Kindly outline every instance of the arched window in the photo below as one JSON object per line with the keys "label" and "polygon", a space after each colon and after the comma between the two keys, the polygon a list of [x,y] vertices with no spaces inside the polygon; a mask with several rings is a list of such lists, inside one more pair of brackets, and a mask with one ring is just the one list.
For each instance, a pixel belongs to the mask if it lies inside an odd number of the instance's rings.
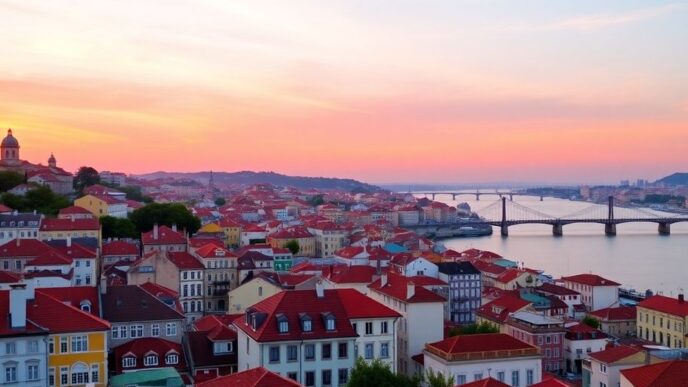
{"label": "arched window", "polygon": [[85,384],[89,382],[89,369],[87,365],[83,363],[79,362],[74,364],[71,368],[71,376],[72,384]]}

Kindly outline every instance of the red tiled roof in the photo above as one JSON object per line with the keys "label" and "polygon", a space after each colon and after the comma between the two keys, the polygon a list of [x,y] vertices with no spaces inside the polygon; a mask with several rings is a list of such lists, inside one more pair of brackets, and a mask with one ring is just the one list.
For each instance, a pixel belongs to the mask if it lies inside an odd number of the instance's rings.
{"label": "red tiled roof", "polygon": [[62,245],[58,245],[52,246],[53,249],[66,257],[74,259],[96,259],[97,257],[96,251],[89,249],[89,248],[77,243],[72,243],[71,246]]}
{"label": "red tiled roof", "polygon": [[174,263],[180,270],[204,269],[204,265],[198,259],[187,252],[167,252],[167,255],[170,261]]}
{"label": "red tiled roof", "polygon": [[620,307],[605,308],[595,311],[589,312],[588,314],[596,318],[604,321],[627,320],[636,320],[637,310],[635,306],[622,306]]}
{"label": "red tiled roof", "polygon": [[60,300],[51,296],[41,289],[35,289],[35,299],[29,302],[27,309],[27,318],[38,325],[46,328],[52,333],[64,333],[98,331],[108,331],[110,328],[110,323],[89,313],[85,312],[74,306],[65,304]]}
{"label": "red tiled roof", "polygon": [[524,300],[519,297],[512,294],[508,293],[480,307],[477,312],[480,315],[496,321],[505,322],[510,314],[520,310],[531,304],[529,302]]}
{"label": "red tiled roof", "polygon": [[499,274],[496,280],[502,283],[507,283],[514,280],[526,272],[523,271],[515,268],[510,268]]}
{"label": "red tiled roof", "polygon": [[232,257],[236,258],[237,255],[223,247],[219,247],[213,243],[208,243],[195,250],[195,253],[199,256],[203,258],[232,258]]}
{"label": "red tiled roof", "polygon": [[0,247],[0,257],[4,258],[25,257],[36,257],[45,251],[51,250],[51,247],[47,244],[36,239],[16,239],[6,243]]}
{"label": "red tiled roof", "polygon": [[58,215],[75,215],[77,214],[84,215],[88,214],[93,216],[93,214],[85,208],[77,206],[70,206],[59,210]]}
{"label": "red tiled roof", "polygon": [[66,219],[54,218],[47,218],[42,220],[40,228],[40,231],[46,232],[57,231],[90,230],[88,231],[100,230],[100,225],[98,219],[92,218],[79,219],[71,218]]}
{"label": "red tiled roof", "polygon": [[509,387],[509,385],[491,377],[490,377],[476,381],[460,385],[462,387]]}
{"label": "red tiled roof", "polygon": [[365,251],[364,247],[358,246],[347,246],[335,252],[335,255],[342,258],[351,259],[360,254],[364,253]]}
{"label": "red tiled roof", "polygon": [[[11,328],[10,322],[10,318],[0,318],[0,337],[21,334],[47,334],[48,331],[32,322],[28,320],[26,322],[26,326],[21,328]],[[8,316],[10,312],[9,291],[7,290],[0,290],[0,313],[4,316]]]}
{"label": "red tiled roof", "polygon": [[654,295],[654,296],[647,298],[639,303],[637,307],[641,307],[678,316],[684,317],[688,316],[688,302],[684,301],[680,301],[676,298],[668,297],[661,295]]}
{"label": "red tiled roof", "polygon": [[2,213],[13,212],[13,209],[1,203],[0,204],[0,213]]}
{"label": "red tiled roof", "polygon": [[555,295],[579,295],[580,293],[568,288],[554,284],[550,283],[544,283],[535,289],[537,290]]}
{"label": "red tiled roof", "polygon": [[43,252],[37,257],[29,261],[26,265],[37,266],[41,266],[64,265],[71,265],[72,259],[64,256],[56,251],[51,249]]}
{"label": "red tiled roof", "polygon": [[274,239],[290,239],[309,238],[314,236],[304,227],[289,227],[291,228],[286,228],[278,231],[269,235],[268,237]]}
{"label": "red tiled roof", "polygon": [[272,372],[262,367],[258,367],[244,371],[224,376],[211,380],[197,384],[197,387],[223,387],[230,386],[253,387],[300,387],[301,384]]}
{"label": "red tiled roof", "polygon": [[[428,278],[432,278],[422,276],[416,277],[410,277],[389,273],[387,276],[387,283],[383,286],[381,286],[382,277],[368,286],[369,288],[399,300],[410,303],[438,302],[442,302],[446,301],[445,298],[431,291],[424,288],[424,287],[413,282],[414,278],[418,279],[419,277]],[[414,287],[414,295],[410,298],[407,297],[408,293],[408,284],[413,283]]]}
{"label": "red tiled roof", "polygon": [[544,379],[540,382],[535,384],[533,384],[529,387],[570,387],[575,385],[571,384],[558,379],[554,377],[549,377],[551,378]]}
{"label": "red tiled roof", "polygon": [[[115,357],[115,371],[119,373],[129,369],[138,369],[155,368],[167,366],[171,366],[180,371],[183,371],[187,369],[185,358],[181,344],[160,338],[148,337],[143,338],[137,338],[119,346],[114,349]],[[158,356],[158,365],[154,366],[144,366],[144,357],[152,352]],[[132,368],[122,368],[122,358],[134,354],[136,366]],[[166,365],[166,355],[170,353],[174,353],[178,355],[178,363],[174,365]]]}
{"label": "red tiled roof", "polygon": [[503,351],[523,349],[535,349],[535,347],[529,344],[519,340],[507,334],[499,333],[488,333],[486,334],[462,335],[454,336],[435,343],[426,344],[426,347],[432,347],[448,354],[462,354],[476,352],[499,351]]}
{"label": "red tiled roof", "polygon": [[621,374],[635,387],[660,387],[683,386],[688,386],[688,360],[675,360],[629,369],[621,370]]}
{"label": "red tiled roof", "polygon": [[350,319],[367,318],[401,317],[399,313],[376,301],[354,289],[348,288],[343,289],[336,289],[340,300],[347,314]]}
{"label": "red tiled roof", "polygon": [[616,282],[606,279],[598,275],[594,274],[580,274],[578,275],[562,277],[563,280],[573,282],[590,286],[620,286],[620,284]]}
{"label": "red tiled roof", "polygon": [[80,309],[82,301],[86,301],[90,304],[91,314],[96,316],[100,316],[100,300],[98,288],[94,286],[71,286],[67,287],[62,287],[40,288],[40,292],[47,294],[63,302]]}
{"label": "red tiled roof", "polygon": [[136,244],[127,242],[122,240],[110,241],[112,242],[103,243],[102,252],[101,256],[126,256],[130,255],[139,256],[139,250]]}
{"label": "red tiled roof", "polygon": [[179,244],[186,244],[187,241],[183,234],[179,232],[173,230],[167,226],[163,225],[158,227],[158,237],[156,240],[154,237],[154,229],[148,232],[142,233],[142,241],[144,245],[156,245]]}
{"label": "red tiled roof", "polygon": [[578,324],[567,327],[566,330],[565,337],[569,340],[590,340],[603,339],[607,337],[607,335],[599,330],[582,323],[578,323]]}
{"label": "red tiled roof", "polygon": [[347,283],[359,283],[370,284],[373,280],[373,278],[376,274],[376,268],[366,265],[356,265],[352,266],[340,266],[326,267],[322,275],[332,282],[340,284]]}
{"label": "red tiled roof", "polygon": [[602,351],[591,353],[588,356],[592,358],[603,363],[610,364],[626,358],[643,351],[639,348],[622,345],[606,349]]}
{"label": "red tiled roof", "polygon": [[[309,339],[353,337],[357,336],[350,323],[345,309],[338,293],[334,290],[324,290],[323,298],[318,298],[315,290],[294,290],[290,291],[283,291],[265,299],[250,307],[248,311],[253,311],[264,317],[264,321],[255,330],[247,324],[246,315],[234,321],[235,326],[257,341],[262,342]],[[308,332],[302,332],[299,316],[303,313],[307,314],[312,320],[312,330]],[[329,313],[335,318],[335,331],[326,330],[322,314]],[[278,332],[278,315],[282,316],[288,320],[288,333],[282,333]]]}
{"label": "red tiled roof", "polygon": [[243,314],[239,314],[237,315],[208,315],[204,316],[197,320],[193,322],[194,328],[198,331],[210,331],[221,325],[228,326],[232,325],[233,321],[244,315]]}
{"label": "red tiled roof", "polygon": [[12,272],[6,271],[0,271],[0,283],[16,283],[20,281],[21,277],[21,275]]}

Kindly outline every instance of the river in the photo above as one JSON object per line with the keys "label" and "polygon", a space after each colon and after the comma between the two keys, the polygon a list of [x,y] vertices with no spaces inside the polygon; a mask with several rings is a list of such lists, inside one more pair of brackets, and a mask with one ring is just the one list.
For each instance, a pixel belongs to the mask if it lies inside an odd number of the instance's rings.
{"label": "river", "polygon": [[[493,251],[511,260],[522,262],[528,267],[544,270],[555,277],[591,272],[621,283],[623,287],[643,291],[650,289],[674,296],[682,289],[688,290],[688,222],[671,224],[671,236],[659,236],[656,223],[630,223],[617,225],[617,236],[605,237],[603,224],[574,224],[563,226],[563,237],[553,237],[551,226],[527,224],[509,227],[509,237],[502,237],[497,227],[491,236],[471,238],[456,238],[441,240],[447,248],[461,251],[471,248]],[[515,196],[514,201],[535,210],[558,217],[581,210],[591,205],[590,203],[546,197],[542,202],[539,198]],[[455,202],[450,196],[438,195],[435,200],[454,206],[462,202],[468,203],[473,211],[479,212],[499,198],[495,196],[481,196],[480,201],[476,201],[474,196],[459,196]]]}

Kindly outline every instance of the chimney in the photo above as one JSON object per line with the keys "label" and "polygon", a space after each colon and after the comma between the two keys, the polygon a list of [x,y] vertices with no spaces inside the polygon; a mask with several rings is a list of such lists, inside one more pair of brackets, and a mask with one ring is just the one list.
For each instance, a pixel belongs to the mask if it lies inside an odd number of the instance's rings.
{"label": "chimney", "polygon": [[177,225],[175,224],[172,225],[172,230],[175,232],[177,232]]}
{"label": "chimney", "polygon": [[105,295],[107,292],[107,278],[104,274],[100,276],[100,294]]}
{"label": "chimney", "polygon": [[382,262],[381,256],[378,256],[378,258],[376,264],[376,274],[379,276],[381,273],[381,260]]}
{"label": "chimney", "polygon": [[684,295],[685,294],[680,293],[679,295],[678,293],[678,301],[681,305],[682,304],[685,302]]}
{"label": "chimney", "polygon": [[408,299],[412,298],[415,294],[415,284],[411,281],[407,283],[407,295],[406,299]]}
{"label": "chimney", "polygon": [[158,228],[159,228],[157,223],[155,223],[153,229],[153,239],[156,240],[158,239]]}
{"label": "chimney", "polygon": [[323,285],[321,280],[318,280],[316,283],[315,287],[317,298],[322,299],[320,298],[324,298],[324,290]]}
{"label": "chimney", "polygon": [[66,245],[67,247],[71,247],[72,245],[72,240],[71,236],[67,236]]}
{"label": "chimney", "polygon": [[22,328],[26,326],[26,306],[27,300],[34,298],[33,292],[33,288],[27,289],[27,285],[24,283],[10,284],[10,316],[11,328]]}
{"label": "chimney", "polygon": [[388,278],[387,273],[382,273],[380,279],[380,287],[382,287],[386,286],[388,282]]}

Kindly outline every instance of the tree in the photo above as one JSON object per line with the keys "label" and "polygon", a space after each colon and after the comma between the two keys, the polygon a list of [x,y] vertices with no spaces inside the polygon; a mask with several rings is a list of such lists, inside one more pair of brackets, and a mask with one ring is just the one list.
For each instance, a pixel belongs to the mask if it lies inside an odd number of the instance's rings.
{"label": "tree", "polygon": [[0,171],[0,192],[5,192],[23,183],[24,183],[24,177],[23,175],[13,171]]}
{"label": "tree", "polygon": [[445,376],[440,372],[435,373],[432,369],[428,369],[426,372],[425,378],[429,387],[452,387],[455,385],[454,378],[450,375]]}
{"label": "tree", "polygon": [[376,359],[370,363],[366,362],[363,358],[358,357],[351,373],[347,387],[419,387],[421,382],[419,378],[409,378],[403,375],[393,373],[388,366],[383,363],[380,359]]}
{"label": "tree", "polygon": [[138,235],[136,227],[130,219],[126,218],[117,218],[109,216],[100,217],[100,223],[102,226],[102,238],[136,238]]}
{"label": "tree", "polygon": [[308,199],[309,204],[314,207],[325,203],[323,196],[324,195],[316,195],[309,198]]}
{"label": "tree", "polygon": [[182,203],[152,203],[136,210],[132,213],[130,218],[136,228],[137,232],[146,232],[151,230],[155,224],[171,226],[174,225],[192,234],[198,231],[201,226],[200,220],[193,215]]}
{"label": "tree", "polygon": [[599,320],[595,319],[596,318],[589,316],[587,316],[583,318],[581,322],[582,323],[591,327],[597,329],[600,327],[600,323]]}
{"label": "tree", "polygon": [[73,181],[73,185],[75,190],[79,193],[83,192],[83,189],[88,186],[100,183],[100,177],[98,171],[91,167],[83,166],[79,168],[79,169]]}
{"label": "tree", "polygon": [[289,249],[292,254],[293,255],[297,255],[300,250],[300,246],[297,240],[292,239],[292,240],[287,241],[284,246],[285,248]]}
{"label": "tree", "polygon": [[449,336],[466,335],[478,334],[491,333],[498,333],[499,329],[487,322],[483,322],[480,324],[471,324],[455,327],[449,330]]}
{"label": "tree", "polygon": [[2,194],[2,203],[9,207],[21,212],[30,212],[34,211],[48,215],[56,215],[60,209],[68,207],[71,203],[67,197],[55,193],[47,186],[38,186],[26,192],[25,196],[20,196],[9,193]]}
{"label": "tree", "polygon": [[226,200],[224,198],[220,197],[217,197],[214,202],[216,206],[220,207],[225,205],[226,204]]}

